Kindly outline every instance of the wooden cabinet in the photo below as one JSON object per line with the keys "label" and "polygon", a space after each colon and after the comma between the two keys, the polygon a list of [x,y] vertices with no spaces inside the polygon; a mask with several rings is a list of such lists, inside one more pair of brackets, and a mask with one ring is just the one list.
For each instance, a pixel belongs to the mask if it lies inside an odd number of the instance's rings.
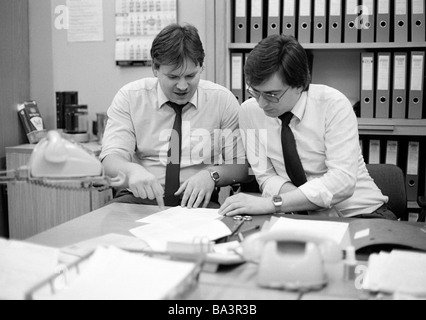
{"label": "wooden cabinet", "polygon": [[[48,187],[34,184],[27,181],[9,182],[8,185],[9,225],[10,238],[17,239],[25,239],[39,233],[61,224],[97,209],[103,206],[107,203],[112,200],[112,189],[100,192],[96,190],[70,190]],[[6,148],[6,161],[8,170],[13,170],[28,164],[34,145],[21,145],[18,146]],[[96,143],[86,144],[86,147],[96,153],[100,151],[100,146]]]}
{"label": "wooden cabinet", "polygon": [[[355,106],[360,101],[361,85],[361,53],[366,52],[372,52],[376,55],[380,52],[391,52],[391,57],[394,52],[408,52],[408,58],[411,51],[425,51],[426,42],[407,42],[403,43],[387,42],[372,42],[370,43],[301,43],[312,59],[312,83],[323,84],[333,87],[344,93]],[[377,140],[381,141],[382,147],[380,156],[381,162],[385,162],[386,142],[392,140],[401,142],[398,159],[398,165],[407,173],[407,157],[409,144],[413,140],[420,143],[419,166],[418,173],[419,177],[418,194],[425,194],[426,184],[426,114],[423,114],[423,119],[397,119],[359,118],[359,125],[360,139],[364,141]],[[246,55],[255,47],[256,43],[236,43],[233,36],[235,24],[233,16],[235,0],[216,0],[215,4],[216,18],[214,28],[216,35],[216,81],[232,90],[233,75],[232,70],[232,55],[237,54],[242,54],[244,63]],[[250,18],[252,1],[247,1],[247,14]],[[409,208],[419,209],[413,198],[409,203]],[[363,149],[367,153],[364,157],[368,158],[369,147],[364,144]],[[267,7],[269,1],[263,0],[263,7]],[[250,22],[246,23],[247,28],[251,28]],[[267,10],[263,9],[263,15],[267,15]],[[267,28],[266,21],[262,28]],[[285,0],[277,2],[285,4]]]}

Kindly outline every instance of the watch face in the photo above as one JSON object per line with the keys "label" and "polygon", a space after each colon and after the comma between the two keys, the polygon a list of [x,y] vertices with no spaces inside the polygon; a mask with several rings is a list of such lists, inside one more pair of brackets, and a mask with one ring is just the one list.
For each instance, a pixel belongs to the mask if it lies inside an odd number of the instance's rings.
{"label": "watch face", "polygon": [[216,181],[220,179],[220,177],[218,173],[217,172],[213,172],[212,175],[213,179]]}
{"label": "watch face", "polygon": [[279,196],[274,196],[273,198],[273,202],[277,205],[281,205],[282,203],[282,198]]}

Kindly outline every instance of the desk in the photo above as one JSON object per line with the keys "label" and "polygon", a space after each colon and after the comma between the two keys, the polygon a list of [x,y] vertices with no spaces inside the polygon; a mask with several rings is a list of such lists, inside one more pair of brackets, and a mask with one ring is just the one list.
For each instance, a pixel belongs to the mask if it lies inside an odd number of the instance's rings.
{"label": "desk", "polygon": [[[101,192],[94,190],[90,191],[76,190],[66,190],[46,187],[32,184],[27,181],[19,181],[17,182],[9,182],[7,187],[9,214],[9,229],[10,237],[14,239],[24,239],[34,235],[99,208],[104,205],[112,199],[112,189]],[[6,148],[6,162],[7,170],[14,170],[27,164],[36,145],[32,144],[28,144]],[[97,142],[86,143],[81,145],[98,156],[102,147]]]}
{"label": "desk", "polygon": [[[92,238],[112,233],[130,235],[130,229],[140,226],[136,221],[159,211],[158,207],[143,206],[127,204],[114,203],[32,237],[26,240],[32,243],[59,248],[71,245]],[[301,298],[299,294],[277,290],[264,289],[257,286],[256,281],[257,266],[249,263],[231,267],[222,267],[215,273],[202,272],[198,287],[188,295],[188,300],[293,300]],[[343,267],[339,266],[332,274],[329,285],[321,292],[315,294],[322,299],[358,299],[362,296],[361,292],[355,289],[354,282],[343,282]],[[310,294],[305,296],[309,298]]]}

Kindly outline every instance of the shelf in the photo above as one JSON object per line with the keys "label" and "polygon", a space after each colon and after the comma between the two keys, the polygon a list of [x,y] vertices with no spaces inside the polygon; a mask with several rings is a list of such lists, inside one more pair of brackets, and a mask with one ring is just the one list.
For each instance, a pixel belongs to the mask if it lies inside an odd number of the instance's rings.
{"label": "shelf", "polygon": [[[426,42],[418,43],[406,42],[408,43],[318,43],[302,44],[303,47],[308,50],[353,50],[384,49],[408,49],[419,48],[424,50]],[[229,49],[252,50],[258,44],[252,43],[231,43],[227,45]]]}
{"label": "shelf", "polygon": [[359,133],[366,135],[386,135],[409,136],[426,136],[426,119],[420,120],[398,119],[377,119],[358,118],[359,128]]}

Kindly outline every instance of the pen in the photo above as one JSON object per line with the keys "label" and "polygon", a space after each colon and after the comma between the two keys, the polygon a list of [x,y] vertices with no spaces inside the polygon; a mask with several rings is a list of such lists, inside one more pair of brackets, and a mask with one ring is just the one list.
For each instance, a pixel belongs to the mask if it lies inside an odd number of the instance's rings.
{"label": "pen", "polygon": [[250,232],[259,230],[260,228],[260,226],[258,225],[247,229],[243,231],[238,234],[238,239],[239,237],[240,242],[244,241],[244,234],[246,234]]}

